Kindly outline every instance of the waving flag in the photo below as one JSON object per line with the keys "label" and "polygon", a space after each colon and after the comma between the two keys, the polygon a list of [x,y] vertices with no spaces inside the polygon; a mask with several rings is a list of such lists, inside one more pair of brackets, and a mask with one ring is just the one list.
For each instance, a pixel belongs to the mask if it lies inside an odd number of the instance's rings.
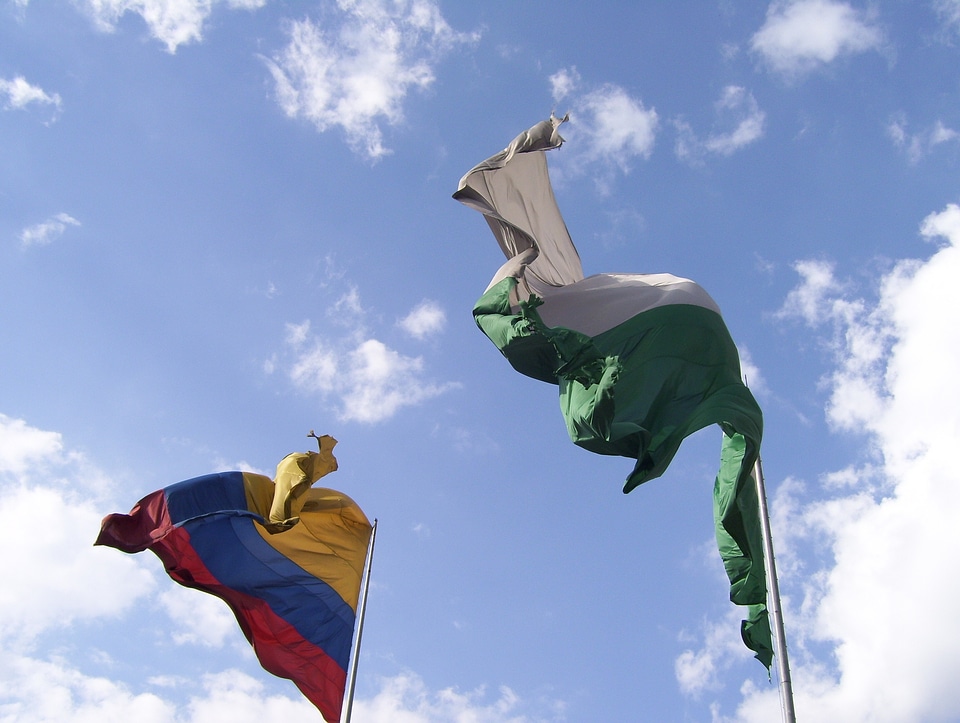
{"label": "waving flag", "polygon": [[293,681],[329,722],[340,719],[362,575],[372,526],[354,500],[335,490],[310,487],[316,480],[338,468],[332,452],[336,439],[320,436],[320,452],[289,454],[277,467],[276,482],[263,475],[236,471],[202,476],[172,485],[143,498],[128,515],[114,513],[105,518],[96,544],[110,546],[132,554],[149,548],[162,560],[168,574],[178,583],[216,595],[230,606],[265,670]]}
{"label": "waving flag", "polygon": [[750,480],[762,436],[762,411],[742,381],[738,353],[713,299],[695,282],[668,274],[600,274],[584,277],[579,256],[557,206],[549,179],[545,152],[564,143],[557,129],[564,120],[553,116],[518,136],[506,149],[476,166],[463,177],[454,198],[483,214],[507,259],[473,309],[476,323],[517,371],[536,379],[558,385],[561,409],[571,441],[589,451],[637,460],[624,485],[624,493],[664,473],[685,437],[711,424],[719,424],[725,434],[721,469],[715,482],[715,514],[720,552],[731,582],[731,600],[749,608],[742,629],[744,640],[768,669],[772,658],[757,497]]}

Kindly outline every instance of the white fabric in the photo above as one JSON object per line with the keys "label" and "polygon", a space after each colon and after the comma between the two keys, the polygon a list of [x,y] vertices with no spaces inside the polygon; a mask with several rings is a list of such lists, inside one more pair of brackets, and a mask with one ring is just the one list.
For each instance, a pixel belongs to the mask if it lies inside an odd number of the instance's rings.
{"label": "white fabric", "polygon": [[507,259],[494,276],[487,288],[510,276],[517,278],[519,282],[511,297],[516,314],[518,300],[526,300],[533,293],[545,301],[538,310],[543,321],[549,326],[561,326],[594,336],[630,319],[643,311],[670,304],[686,304],[704,307],[719,314],[719,307],[702,288],[690,280],[667,274],[600,274],[584,278],[580,257],[560,213],[551,185],[544,151],[559,148],[563,142],[558,127],[568,119],[552,116],[519,135],[501,152],[480,163],[464,175],[453,197],[483,214]]}
{"label": "white fabric", "polygon": [[549,326],[560,326],[578,331],[592,337],[610,329],[645,311],[659,307],[674,304],[694,305],[709,309],[719,314],[719,307],[703,288],[691,280],[664,273],[656,274],[596,274],[575,283],[552,289],[542,297],[545,301],[537,310],[543,322]]}
{"label": "white fabric", "polygon": [[527,265],[519,291],[524,298],[533,293],[543,297],[553,288],[581,280],[584,276],[579,256],[560,213],[550,184],[545,155],[542,151],[558,147],[564,142],[558,131],[559,125],[566,120],[553,117],[540,123],[515,138],[507,148],[471,169],[461,180],[454,198],[483,213],[508,261],[530,249],[534,249],[538,255]]}

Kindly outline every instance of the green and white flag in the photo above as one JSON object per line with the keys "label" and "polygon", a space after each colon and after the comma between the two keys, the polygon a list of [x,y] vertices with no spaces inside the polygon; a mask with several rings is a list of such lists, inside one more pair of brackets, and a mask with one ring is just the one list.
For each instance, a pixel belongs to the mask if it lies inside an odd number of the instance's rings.
{"label": "green and white flag", "polygon": [[731,600],[749,609],[741,630],[746,644],[769,669],[772,657],[757,496],[752,476],[762,437],[762,411],[742,381],[738,353],[714,300],[695,282],[668,274],[600,274],[584,277],[579,256],[561,216],[551,188],[544,151],[559,147],[563,142],[558,130],[563,120],[552,117],[518,136],[505,150],[478,165],[464,176],[454,198],[483,213],[507,259],[472,310],[477,324],[519,373],[559,386],[560,406],[572,442],[589,451],[637,460],[624,485],[624,493],[664,473],[685,437],[709,425],[718,424],[724,432],[721,468],[715,482],[714,499],[718,544],[731,584]]}

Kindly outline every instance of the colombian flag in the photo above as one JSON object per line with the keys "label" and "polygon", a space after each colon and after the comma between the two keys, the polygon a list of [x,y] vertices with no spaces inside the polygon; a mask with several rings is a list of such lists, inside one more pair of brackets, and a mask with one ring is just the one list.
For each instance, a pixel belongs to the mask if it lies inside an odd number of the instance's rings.
{"label": "colombian flag", "polygon": [[169,576],[179,583],[218,596],[230,606],[263,667],[275,675],[292,680],[328,721],[339,721],[343,701],[362,575],[373,526],[353,500],[338,491],[310,487],[316,479],[337,468],[332,449],[337,441],[327,436],[319,437],[321,451],[290,455],[279,464],[276,482],[263,475],[236,471],[207,475],[180,482],[145,496],[129,514],[107,515],[95,544],[110,546],[131,554],[149,548],[161,559]]}

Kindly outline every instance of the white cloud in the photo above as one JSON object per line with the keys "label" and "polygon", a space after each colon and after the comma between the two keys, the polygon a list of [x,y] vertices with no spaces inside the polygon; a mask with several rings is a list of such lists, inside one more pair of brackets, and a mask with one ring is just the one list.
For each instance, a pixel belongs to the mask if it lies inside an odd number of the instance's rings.
{"label": "white cloud", "polygon": [[347,293],[343,294],[334,304],[331,309],[330,315],[340,319],[346,319],[348,323],[357,318],[362,317],[364,310],[360,300],[359,292],[356,287],[351,286]]}
{"label": "white cloud", "polygon": [[451,383],[432,383],[424,379],[424,363],[421,357],[407,357],[373,338],[350,342],[346,346],[342,341],[328,346],[316,338],[305,348],[296,351],[296,357],[290,368],[289,375],[295,386],[305,392],[318,393],[325,398],[331,396],[338,398],[338,416],[342,421],[377,422],[390,418],[402,408],[416,405],[458,386]]}
{"label": "white cloud", "polygon": [[7,719],[25,723],[39,723],[68,720],[83,723],[98,721],[136,721],[140,723],[175,723],[174,706],[149,693],[134,694],[124,685],[105,678],[88,676],[59,660],[44,661],[16,655],[0,654],[0,708]]}
{"label": "white cloud", "polygon": [[[200,691],[180,706],[154,692],[134,692],[126,685],[106,678],[90,676],[60,660],[45,661],[15,656],[0,656],[0,709],[15,715],[14,719],[22,723],[69,720],[81,723],[135,721],[139,723],[201,723],[217,720],[245,723],[279,720],[307,723],[315,723],[319,718],[317,709],[305,699],[266,694],[262,683],[238,671],[230,670],[202,677]],[[161,687],[167,682],[161,678],[152,682]]]}
{"label": "white cloud", "polygon": [[229,721],[233,723],[260,723],[264,721],[287,721],[291,723],[315,723],[320,717],[315,707],[303,698],[293,698],[283,695],[266,695],[263,683],[234,669],[205,676],[203,680],[204,696],[194,696],[189,705],[190,713],[189,720],[199,723],[206,721]]}
{"label": "white cloud", "polygon": [[856,429],[862,421],[878,413],[880,387],[883,381],[879,371],[891,343],[892,331],[881,307],[872,308],[864,299],[850,298],[847,292],[848,286],[835,280],[832,266],[823,261],[804,261],[794,266],[803,279],[802,283],[790,292],[778,314],[780,318],[798,317],[814,328],[827,324],[834,331],[827,345],[838,357],[838,364],[827,381],[833,391],[827,407],[827,419],[840,428]]}
{"label": "white cloud", "polygon": [[447,391],[453,385],[426,383],[422,381],[423,359],[404,356],[375,339],[367,339],[360,344],[347,355],[347,387],[342,393],[343,408],[342,419],[364,422],[376,422],[393,416],[400,408],[417,404]]}
{"label": "white cloud", "polygon": [[646,109],[642,101],[632,97],[623,89],[614,85],[607,85],[588,94],[581,99],[580,109],[583,115],[581,121],[588,133],[588,154],[595,159],[615,162],[626,171],[630,159],[637,156],[648,158],[652,152],[659,120],[655,109]]}
{"label": "white cloud", "polygon": [[580,77],[575,67],[566,69],[562,69],[549,77],[554,101],[559,101],[567,97],[576,90],[580,83]]}
{"label": "white cloud", "polygon": [[960,32],[960,0],[935,0],[934,4],[934,8],[946,28],[956,32]]}
{"label": "white cloud", "polygon": [[288,46],[266,62],[275,80],[278,101],[288,117],[308,119],[321,133],[336,127],[343,129],[350,148],[371,160],[377,160],[391,151],[384,145],[382,124],[397,125],[403,121],[403,102],[410,92],[430,86],[435,79],[434,66],[440,56],[457,44],[475,41],[476,34],[457,33],[447,24],[434,0],[400,0],[390,3],[373,0],[339,0],[336,24],[328,20],[323,25],[308,18],[290,23]]}
{"label": "white cloud", "polygon": [[103,480],[77,455],[64,452],[60,435],[30,427],[23,421],[0,415],[0,542],[0,549],[17,551],[0,557],[0,578],[8,582],[0,587],[0,643],[10,646],[26,645],[44,630],[65,627],[75,620],[117,614],[151,589],[154,577],[134,559],[120,555],[108,555],[92,545],[103,514],[95,502],[101,498]]}
{"label": "white cloud", "polygon": [[[789,594],[785,602],[797,714],[808,720],[943,721],[960,719],[960,695],[954,682],[960,677],[960,623],[953,608],[960,593],[960,579],[950,573],[960,555],[956,521],[960,515],[960,481],[956,461],[956,443],[960,435],[960,378],[955,372],[960,346],[960,206],[952,204],[922,222],[921,233],[939,246],[927,261],[903,260],[879,281],[877,302],[853,297],[850,289],[834,281],[828,267],[814,261],[798,267],[807,271],[790,304],[809,324],[827,328],[834,369],[826,378],[829,420],[863,436],[865,464],[854,464],[827,476],[819,498],[803,503],[796,483],[774,499],[774,528],[782,535],[777,542],[790,573],[780,578]],[[747,685],[735,720],[760,721],[778,717],[777,692]]]}
{"label": "white cloud", "polygon": [[780,318],[799,317],[810,326],[819,325],[834,314],[833,306],[835,301],[840,299],[838,292],[842,290],[841,284],[835,279],[833,265],[828,262],[816,260],[805,260],[796,263],[794,267],[803,282],[789,292],[782,307],[777,314]]}
{"label": "white cloud", "polygon": [[[229,639],[246,641],[240,636],[236,618],[227,605],[217,597],[175,584],[171,584],[165,587],[158,600],[170,619],[173,630],[171,634],[173,641],[179,645],[196,644],[213,648],[222,647]],[[252,471],[248,465],[230,466],[230,469],[241,469]]]}
{"label": "white cloud", "polygon": [[62,107],[61,98],[58,93],[49,94],[39,87],[31,84],[22,76],[17,76],[12,79],[0,78],[0,101],[4,110],[22,110],[32,105],[47,106],[53,106],[54,114],[51,122],[55,120]]}
{"label": "white cloud", "polygon": [[675,148],[676,155],[680,158],[697,163],[705,153],[711,153],[728,156],[761,138],[764,132],[765,114],[760,108],[754,96],[743,87],[731,85],[725,88],[715,106],[717,125],[726,130],[715,130],[702,140],[698,138],[689,124],[682,120],[674,121],[678,131],[678,137]]}
{"label": "white cloud", "polygon": [[[637,158],[648,159],[653,150],[659,125],[659,116],[654,108],[646,108],[642,100],[631,95],[622,87],[612,84],[607,84],[570,97],[570,125],[564,135],[570,142],[571,151],[558,156],[554,175],[558,183],[584,173],[592,175],[600,191],[606,193],[616,172],[629,173],[633,162]],[[579,76],[574,69],[559,71],[550,78],[554,95],[561,94],[565,97],[580,86]]]}
{"label": "white cloud", "polygon": [[304,343],[309,338],[311,324],[309,320],[306,320],[299,324],[288,323],[286,326],[286,333],[285,340],[287,344],[298,347]]}
{"label": "white cloud", "polygon": [[434,692],[427,689],[423,681],[414,674],[402,674],[381,681],[381,689],[374,698],[367,700],[358,700],[353,708],[356,719],[373,723],[445,723],[449,721],[460,721],[474,723],[527,723],[563,720],[564,702],[555,700],[538,703],[540,707],[546,709],[549,718],[545,717],[542,711],[534,715],[526,715],[523,710],[527,705],[515,692],[503,685],[498,689],[496,699],[489,703],[484,701],[489,697],[484,687],[466,693],[450,688]]}
{"label": "white cloud", "polygon": [[946,127],[941,121],[937,121],[932,130],[930,138],[931,140],[931,145],[937,145],[957,139],[960,135],[957,131]]}
{"label": "white cloud", "polygon": [[[79,0],[78,4],[87,12],[100,30],[113,33],[120,18],[128,12],[141,16],[154,38],[165,44],[172,55],[180,45],[201,41],[204,23],[221,0]],[[226,0],[227,7],[252,10],[266,5],[266,0]]]}
{"label": "white cloud", "polygon": [[425,300],[418,305],[406,316],[398,322],[405,331],[417,339],[421,339],[438,332],[444,328],[446,321],[446,316],[443,310],[435,301]]}
{"label": "white cloud", "polygon": [[[686,649],[675,659],[674,674],[681,692],[685,695],[698,699],[707,693],[721,689],[720,676],[735,662],[750,657],[750,653],[744,646],[739,633],[742,611],[731,606],[726,618],[721,622],[707,623],[704,631],[705,645],[699,650]],[[714,563],[716,552],[711,544],[709,563]]]}
{"label": "white cloud", "polygon": [[20,239],[23,246],[39,246],[51,243],[62,235],[66,230],[68,226],[81,226],[80,222],[65,213],[60,213],[43,222],[26,228],[20,233]]}
{"label": "white cloud", "polygon": [[336,387],[336,379],[339,373],[339,361],[338,354],[327,350],[317,341],[307,350],[298,353],[297,359],[290,369],[290,376],[295,385],[305,391],[327,393],[333,391]]}
{"label": "white cloud", "polygon": [[856,10],[847,3],[833,0],[791,0],[771,3],[764,24],[751,40],[751,47],[774,71],[791,76],[807,72],[829,63],[842,56],[880,48],[883,41],[883,34],[864,13]]}
{"label": "white cloud", "polygon": [[[44,661],[21,656],[0,655],[0,709],[20,723],[36,723],[65,720],[94,723],[134,720],[138,723],[205,723],[211,721],[229,721],[233,723],[255,723],[284,720],[288,723],[315,723],[319,718],[318,710],[303,697],[269,694],[261,681],[237,670],[227,670],[203,676],[196,691],[185,704],[179,705],[163,697],[168,690],[172,693],[185,682],[159,678],[150,681],[160,690],[156,692],[134,692],[127,685],[101,677],[90,676],[60,660]],[[381,680],[380,689],[373,698],[355,700],[352,719],[369,723],[448,723],[452,721],[475,723],[541,723],[564,720],[564,702],[555,700],[536,701],[537,713],[522,712],[534,706],[503,685],[491,701],[484,688],[464,693],[451,688],[435,691],[428,690],[417,674],[406,673]]]}
{"label": "white cloud", "polygon": [[960,133],[946,126],[939,120],[931,127],[916,133],[909,133],[906,119],[903,114],[896,114],[887,125],[887,134],[896,146],[905,152],[910,163],[915,164],[942,144],[956,141],[960,141]]}
{"label": "white cloud", "polygon": [[942,238],[955,247],[960,245],[960,208],[955,204],[950,204],[944,211],[928,216],[921,225],[921,233],[927,240],[932,241]]}
{"label": "white cloud", "polygon": [[749,350],[746,346],[741,345],[737,348],[740,355],[741,372],[745,382],[754,394],[760,396],[768,394],[769,390],[766,381],[759,368],[753,361],[752,356]]}
{"label": "white cloud", "polygon": [[732,117],[736,126],[728,132],[711,134],[705,141],[705,146],[708,151],[727,156],[762,137],[765,119],[765,114],[760,109],[753,95],[740,86],[727,86],[716,106],[719,115]]}
{"label": "white cloud", "polygon": [[[395,415],[402,408],[419,404],[459,386],[455,383],[438,383],[427,380],[423,358],[404,355],[370,335],[363,324],[366,313],[359,303],[359,294],[353,289],[341,299],[353,318],[348,332],[339,338],[323,337],[312,331],[310,321],[287,325],[286,343],[289,360],[286,366],[289,376],[295,387],[303,392],[334,399],[340,420],[368,423],[383,421]],[[402,328],[419,340],[439,330],[445,322],[443,311],[433,302],[425,301],[398,323]],[[280,362],[272,358],[269,367],[271,373]]]}
{"label": "white cloud", "polygon": [[103,514],[92,503],[69,491],[39,486],[4,487],[0,505],[0,519],[5,520],[0,530],[0,548],[18,552],[0,557],[0,577],[9,582],[0,589],[0,639],[24,643],[47,629],[68,626],[73,620],[117,614],[152,587],[153,577],[133,559],[114,554],[108,555],[92,545]]}
{"label": "white cloud", "polygon": [[46,458],[58,455],[63,447],[60,433],[41,430],[28,426],[24,420],[14,419],[0,413],[0,475],[5,474],[22,475],[31,464],[41,462]]}
{"label": "white cloud", "polygon": [[708,645],[699,651],[686,650],[675,660],[675,675],[682,694],[697,697],[705,690],[716,687],[716,668],[713,650]]}

